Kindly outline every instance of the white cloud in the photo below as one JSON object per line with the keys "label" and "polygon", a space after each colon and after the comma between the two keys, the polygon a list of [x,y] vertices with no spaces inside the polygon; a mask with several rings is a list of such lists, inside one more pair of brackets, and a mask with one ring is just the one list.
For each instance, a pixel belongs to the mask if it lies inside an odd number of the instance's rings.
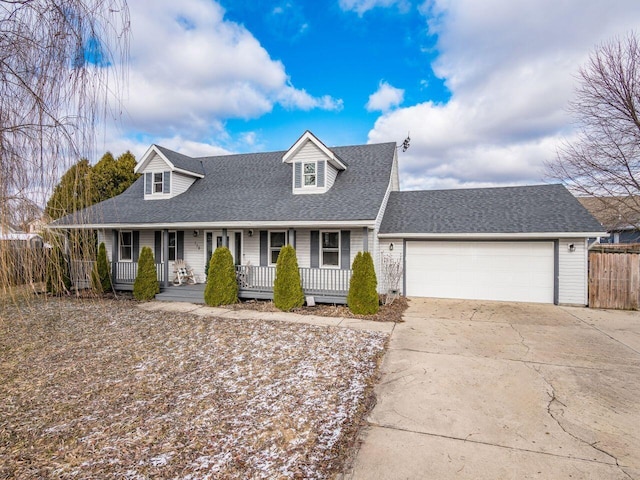
{"label": "white cloud", "polygon": [[402,103],[404,98],[404,90],[396,88],[387,83],[388,82],[381,81],[377,91],[370,95],[366,107],[367,111],[377,111],[386,112],[392,108],[396,107]]}
{"label": "white cloud", "polygon": [[179,2],[172,0],[140,0],[130,3],[132,34],[128,72],[128,97],[123,102],[125,113],[123,121],[125,128],[149,135],[171,138],[179,133],[197,142],[203,138],[221,134],[226,120],[231,118],[252,119],[270,112],[277,103],[287,108],[307,110],[315,108],[332,110],[339,109],[342,101],[328,96],[315,97],[305,91],[292,86],[283,64],[271,58],[269,54],[245,27],[224,18],[224,10],[217,3],[206,0],[186,0]]}
{"label": "white cloud", "polygon": [[387,141],[391,138],[399,142],[411,131],[411,148],[405,153],[400,153],[401,176],[404,188],[442,188],[506,184],[538,183],[544,179],[543,163],[553,159],[561,139],[572,132],[571,121],[565,108],[574,91],[577,70],[597,43],[616,35],[624,35],[640,23],[640,7],[635,0],[622,0],[613,8],[600,2],[583,2],[579,0],[526,2],[458,0],[429,0],[420,9],[428,18],[429,32],[437,35],[438,56],[433,65],[435,74],[444,80],[451,93],[451,99],[445,104],[426,102],[394,110],[381,116],[369,134],[369,142]]}
{"label": "white cloud", "polygon": [[405,12],[409,10],[411,4],[406,0],[339,0],[340,8],[345,11],[355,11],[360,16],[361,16],[368,11],[377,7],[386,8],[394,6],[397,6],[401,12]]}

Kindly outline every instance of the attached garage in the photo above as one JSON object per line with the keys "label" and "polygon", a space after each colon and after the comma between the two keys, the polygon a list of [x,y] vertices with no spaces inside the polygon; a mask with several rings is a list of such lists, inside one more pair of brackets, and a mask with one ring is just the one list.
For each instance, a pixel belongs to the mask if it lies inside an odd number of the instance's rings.
{"label": "attached garage", "polygon": [[588,239],[603,236],[602,227],[563,185],[541,185],[535,186],[423,191],[391,192],[378,233],[380,256],[378,263],[383,291],[387,287],[381,263],[383,258],[391,257],[404,262],[402,292],[407,296],[586,305],[588,297]]}
{"label": "attached garage", "polygon": [[549,303],[554,303],[554,241],[525,241],[511,242],[489,241],[406,241],[406,294],[410,296]]}

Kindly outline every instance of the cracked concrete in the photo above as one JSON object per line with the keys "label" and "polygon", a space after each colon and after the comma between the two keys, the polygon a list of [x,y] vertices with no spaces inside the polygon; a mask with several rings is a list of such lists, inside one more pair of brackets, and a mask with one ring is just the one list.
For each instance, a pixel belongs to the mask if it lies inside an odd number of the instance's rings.
{"label": "cracked concrete", "polygon": [[411,299],[404,323],[396,325],[383,366],[383,376],[376,390],[377,404],[368,419],[369,425],[362,434],[363,443],[352,468],[344,477],[355,479],[494,479],[498,478],[581,479],[640,479],[640,313],[617,313],[544,305],[426,299]]}

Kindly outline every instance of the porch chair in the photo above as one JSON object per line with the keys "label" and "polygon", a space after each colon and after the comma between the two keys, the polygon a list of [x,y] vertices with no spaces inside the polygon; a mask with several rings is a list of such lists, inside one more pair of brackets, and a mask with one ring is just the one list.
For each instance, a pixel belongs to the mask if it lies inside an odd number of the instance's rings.
{"label": "porch chair", "polygon": [[236,277],[238,284],[240,288],[247,288],[251,287],[250,281],[251,273],[251,262],[248,260],[243,271],[236,272]]}
{"label": "porch chair", "polygon": [[188,266],[184,260],[176,260],[174,263],[174,275],[173,284],[177,286],[185,284],[196,284],[196,282],[193,270]]}

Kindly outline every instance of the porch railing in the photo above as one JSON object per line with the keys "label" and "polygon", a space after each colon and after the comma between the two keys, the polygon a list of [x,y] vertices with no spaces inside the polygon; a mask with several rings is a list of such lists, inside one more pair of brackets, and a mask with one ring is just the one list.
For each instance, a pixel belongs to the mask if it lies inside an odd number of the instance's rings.
{"label": "porch railing", "polygon": [[[309,268],[305,267],[299,269],[303,289],[306,295],[321,296],[347,296],[352,270]],[[276,268],[272,266],[263,266],[241,265],[236,267],[236,274],[240,292],[249,293],[272,293]]]}
{"label": "porch railing", "polygon": [[[112,277],[115,284],[133,285],[133,284],[137,275],[138,267],[138,262],[115,262],[113,265]],[[157,280],[161,283],[164,279],[164,263],[156,263]]]}
{"label": "porch railing", "polygon": [[88,261],[71,259],[70,264],[70,277],[73,287],[80,289],[84,289],[91,288],[91,276],[95,261],[87,260]]}

